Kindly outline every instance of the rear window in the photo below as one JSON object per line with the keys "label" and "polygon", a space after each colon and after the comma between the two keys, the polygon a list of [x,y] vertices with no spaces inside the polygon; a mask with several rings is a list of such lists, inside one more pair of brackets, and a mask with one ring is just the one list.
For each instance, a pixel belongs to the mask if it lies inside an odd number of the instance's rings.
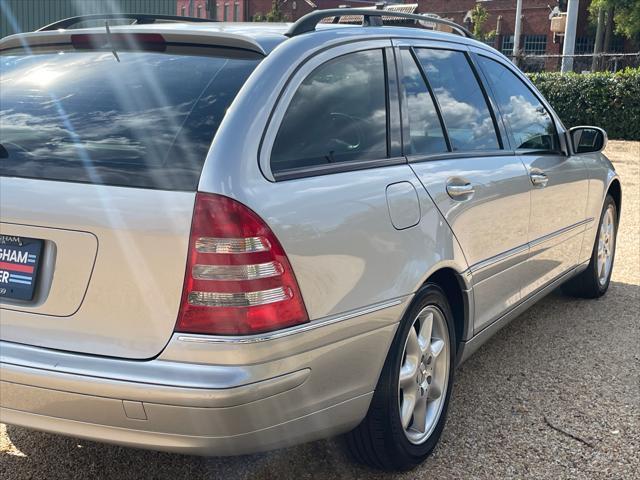
{"label": "rear window", "polygon": [[0,175],[122,186],[175,190],[195,190],[209,146],[231,102],[259,61],[257,54],[228,49],[192,48],[190,54],[165,52],[133,51],[118,51],[119,62],[111,51],[87,51],[61,50],[30,54],[22,51],[0,55]]}

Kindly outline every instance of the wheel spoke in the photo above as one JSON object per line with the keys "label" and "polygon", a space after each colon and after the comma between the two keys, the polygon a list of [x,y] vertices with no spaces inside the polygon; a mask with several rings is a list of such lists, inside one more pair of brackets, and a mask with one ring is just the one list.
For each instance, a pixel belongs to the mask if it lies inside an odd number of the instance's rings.
{"label": "wheel spoke", "polygon": [[430,386],[428,390],[428,394],[427,397],[429,401],[434,400],[435,400],[441,397],[442,393],[442,389],[440,385],[434,382]]}
{"label": "wheel spoke", "polygon": [[420,330],[418,336],[418,340],[420,345],[421,353],[427,353],[431,342],[432,331],[433,327],[433,312],[426,312],[420,323]]}
{"label": "wheel spoke", "polygon": [[400,386],[402,390],[407,390],[416,387],[416,377],[418,370],[418,363],[416,358],[407,356],[407,358],[402,366],[400,373],[399,380]]}
{"label": "wheel spoke", "polygon": [[415,329],[411,328],[408,336],[406,345],[405,350],[407,357],[412,356],[418,359],[421,357],[421,351],[419,343],[418,336]]}
{"label": "wheel spoke", "polygon": [[415,389],[410,392],[408,391],[403,394],[403,398],[401,408],[401,422],[404,429],[407,429],[411,420],[413,416],[414,410],[416,403],[416,393]]}
{"label": "wheel spoke", "polygon": [[426,430],[427,401],[424,397],[418,399],[416,404],[414,408],[413,418],[414,418],[412,429],[422,433]]}
{"label": "wheel spoke", "polygon": [[432,343],[431,344],[430,349],[433,356],[437,358],[443,350],[445,346],[445,344],[443,340],[439,339],[434,339]]}

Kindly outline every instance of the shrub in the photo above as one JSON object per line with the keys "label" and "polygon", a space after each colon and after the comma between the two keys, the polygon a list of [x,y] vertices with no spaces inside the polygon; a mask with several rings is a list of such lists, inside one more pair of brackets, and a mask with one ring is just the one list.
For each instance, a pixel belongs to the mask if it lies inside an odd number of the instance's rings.
{"label": "shrub", "polygon": [[604,72],[581,74],[572,73],[564,74],[553,72],[529,74],[532,81],[549,102],[560,117],[567,128],[580,125],[589,125],[598,126],[606,130],[610,139],[640,140],[640,68],[629,68],[615,73]]}

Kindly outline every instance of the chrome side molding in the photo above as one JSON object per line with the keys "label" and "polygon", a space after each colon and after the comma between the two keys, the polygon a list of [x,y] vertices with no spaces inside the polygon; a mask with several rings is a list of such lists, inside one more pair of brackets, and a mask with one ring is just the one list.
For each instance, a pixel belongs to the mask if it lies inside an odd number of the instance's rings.
{"label": "chrome side molding", "polygon": [[399,305],[404,301],[406,297],[402,297],[360,309],[350,311],[346,313],[328,317],[286,329],[259,334],[243,336],[199,335],[184,334],[177,337],[178,341],[194,343],[217,344],[249,344],[265,342],[294,335],[341,322],[357,317]]}

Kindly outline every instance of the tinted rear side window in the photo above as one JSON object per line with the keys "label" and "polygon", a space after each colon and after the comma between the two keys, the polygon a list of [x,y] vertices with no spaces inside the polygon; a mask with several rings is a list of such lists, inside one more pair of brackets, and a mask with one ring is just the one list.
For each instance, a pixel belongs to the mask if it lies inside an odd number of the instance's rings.
{"label": "tinted rear side window", "polygon": [[530,149],[556,151],[560,150],[558,137],[552,118],[540,101],[526,85],[511,71],[497,62],[483,56],[478,56],[479,63],[490,81],[494,96],[497,101],[502,117],[509,128],[512,146],[516,149]]}
{"label": "tinted rear side window", "polygon": [[274,173],[306,167],[351,161],[381,159],[387,157],[387,125],[385,68],[382,50],[370,50],[345,55],[329,61],[316,69],[304,80],[295,94],[286,112],[275,140],[271,155],[271,168]]}
{"label": "tinted rear side window", "polygon": [[402,49],[400,54],[402,63],[402,83],[406,97],[406,102],[409,120],[409,142],[407,154],[412,155],[442,153],[448,151],[442,128],[435,106],[424,79],[409,49]]}
{"label": "tinted rear side window", "polygon": [[197,54],[162,53],[143,51],[119,51],[119,63],[110,51],[60,51],[34,54],[16,53],[0,57],[2,74],[0,84],[0,142],[6,151],[0,161],[0,175],[101,184],[176,190],[195,190],[210,143],[228,107],[259,60],[230,51],[199,48]]}
{"label": "tinted rear side window", "polygon": [[437,99],[452,146],[455,151],[491,150],[500,148],[493,120],[478,82],[464,53],[456,51],[416,48],[418,58]]}

